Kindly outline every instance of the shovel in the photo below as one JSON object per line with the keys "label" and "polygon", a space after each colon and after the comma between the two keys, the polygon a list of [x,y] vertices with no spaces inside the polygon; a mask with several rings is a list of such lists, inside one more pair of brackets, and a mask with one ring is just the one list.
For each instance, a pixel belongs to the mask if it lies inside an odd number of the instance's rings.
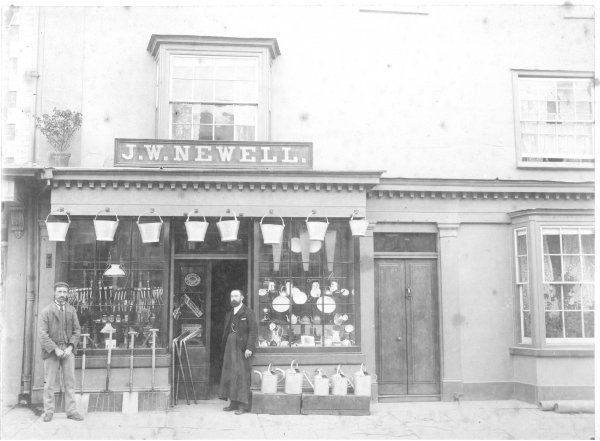
{"label": "shovel", "polygon": [[115,330],[110,323],[107,323],[100,333],[105,333],[109,334],[109,342],[108,348],[107,367],[107,371],[105,391],[107,394],[109,391],[110,371],[111,365],[112,343],[112,336]]}
{"label": "shovel", "polygon": [[129,389],[130,395],[133,391],[133,379],[134,357],[134,341],[135,337],[139,334],[135,331],[129,331],[128,333],[130,336],[130,374]]}

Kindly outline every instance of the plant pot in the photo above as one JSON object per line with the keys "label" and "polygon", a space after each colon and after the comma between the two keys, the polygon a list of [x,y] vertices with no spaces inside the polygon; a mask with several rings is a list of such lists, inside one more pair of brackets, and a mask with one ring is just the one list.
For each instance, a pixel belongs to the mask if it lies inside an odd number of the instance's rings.
{"label": "plant pot", "polygon": [[64,167],[68,166],[71,153],[65,152],[49,152],[49,167]]}

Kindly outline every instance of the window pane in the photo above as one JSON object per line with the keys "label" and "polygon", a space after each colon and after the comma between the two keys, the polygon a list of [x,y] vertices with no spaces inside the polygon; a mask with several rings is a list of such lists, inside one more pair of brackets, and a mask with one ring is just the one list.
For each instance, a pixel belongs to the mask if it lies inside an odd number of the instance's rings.
{"label": "window pane", "polygon": [[521,101],[521,119],[538,119],[538,101],[529,100],[527,101]]}
{"label": "window pane", "polygon": [[215,124],[223,125],[224,124],[234,124],[233,106],[229,105],[224,106],[214,106]]}
{"label": "window pane", "polygon": [[236,140],[239,141],[255,141],[255,127],[253,126],[237,126],[235,127],[236,133]]}
{"label": "window pane", "polygon": [[579,237],[578,233],[579,233],[577,229],[563,229],[562,234],[563,254],[579,254]]}
{"label": "window pane", "polygon": [[239,80],[255,80],[256,78],[256,70],[255,66],[251,65],[238,65],[237,68],[236,74],[236,78]]}
{"label": "window pane", "polygon": [[546,336],[548,338],[564,338],[563,331],[562,313],[559,311],[555,311],[551,312],[545,312]]}
{"label": "window pane", "polygon": [[595,273],[594,275],[595,269],[595,260],[594,256],[584,256],[582,257],[583,261],[583,280],[586,281],[594,281]]}
{"label": "window pane", "polygon": [[594,336],[594,313],[592,312],[585,312],[583,313],[584,319],[584,333],[585,333],[584,337],[587,338],[593,338]]}
{"label": "window pane", "polygon": [[527,238],[526,234],[522,234],[518,233],[517,236],[517,254],[521,256],[523,256],[527,255]]}
{"label": "window pane", "polygon": [[564,271],[563,281],[582,281],[582,275],[581,260],[580,256],[567,256],[563,256]]}
{"label": "window pane", "polygon": [[235,94],[237,102],[257,102],[257,86],[255,82],[243,81],[237,81],[235,84]]}
{"label": "window pane", "polygon": [[192,79],[193,77],[193,68],[190,66],[180,66],[174,65],[173,68],[173,78],[184,79]]}
{"label": "window pane", "polygon": [[568,310],[569,309],[581,310],[582,305],[581,292],[581,285],[563,285],[564,304],[564,308]]}
{"label": "window pane", "polygon": [[233,140],[233,132],[234,134],[233,126],[215,126],[215,140]]}
{"label": "window pane", "polygon": [[254,126],[256,123],[256,116],[257,110],[256,106],[235,106],[235,125],[249,125]]}
{"label": "window pane", "polygon": [[528,265],[527,258],[528,257],[524,256],[522,257],[518,257],[518,264],[519,270],[518,281],[521,282],[527,282],[528,280]]}
{"label": "window pane", "polygon": [[583,309],[590,310],[595,310],[595,298],[594,285],[588,284],[581,285],[582,301],[582,305]]}
{"label": "window pane", "polygon": [[522,298],[522,309],[525,310],[530,310],[530,303],[527,285],[520,285],[521,294]]}
{"label": "window pane", "polygon": [[213,106],[209,105],[202,105],[202,108],[200,114],[200,123],[205,124],[212,124],[214,119],[213,116],[214,109]]}
{"label": "window pane", "polygon": [[581,312],[577,311],[577,312],[564,312],[566,337],[569,338],[582,338],[582,316]]}
{"label": "window pane", "polygon": [[561,281],[562,266],[561,265],[561,256],[544,256],[544,281],[550,282],[555,281]]}
{"label": "window pane", "polygon": [[213,140],[213,126],[211,125],[201,125],[199,128],[199,134],[198,139],[201,140]]}
{"label": "window pane", "polygon": [[550,285],[544,284],[544,290],[545,310],[562,310],[561,291],[561,285]]}
{"label": "window pane", "polygon": [[577,102],[576,105],[575,109],[576,115],[576,119],[581,120],[593,120],[592,103],[590,102]]}
{"label": "window pane", "polygon": [[437,238],[435,234],[429,233],[374,233],[374,250],[377,252],[436,252],[437,250],[436,240]]}
{"label": "window pane", "polygon": [[543,250],[544,254],[560,254],[560,234],[543,234]]}
{"label": "window pane", "polygon": [[194,75],[196,79],[213,79],[214,77],[214,67],[209,65],[200,65],[195,67],[194,71]]}
{"label": "window pane", "polygon": [[529,311],[524,311],[523,314],[523,336],[526,337],[531,337],[531,315]]}
{"label": "window pane", "polygon": [[172,122],[175,124],[179,124],[184,123],[188,124],[192,122],[192,106],[188,104],[172,104]]}
{"label": "window pane", "polygon": [[192,126],[187,124],[174,124],[173,127],[173,137],[174,139],[185,140],[191,139],[192,131]]}
{"label": "window pane", "polygon": [[218,80],[214,82],[215,88],[215,95],[214,100],[217,102],[234,102],[234,81],[220,81]]}
{"label": "window pane", "polygon": [[235,79],[235,68],[233,64],[231,64],[231,60],[227,60],[224,65],[218,66],[215,67],[215,78],[225,80],[231,80]]}
{"label": "window pane", "polygon": [[172,92],[171,101],[189,101],[192,97],[192,81],[188,80],[178,79],[172,79]]}

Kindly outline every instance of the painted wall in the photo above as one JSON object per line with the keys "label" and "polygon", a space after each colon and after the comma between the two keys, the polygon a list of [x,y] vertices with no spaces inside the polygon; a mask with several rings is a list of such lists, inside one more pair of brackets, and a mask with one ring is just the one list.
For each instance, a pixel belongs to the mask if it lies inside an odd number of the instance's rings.
{"label": "painted wall", "polygon": [[[273,62],[271,91],[272,141],[312,141],[315,146],[315,169],[387,169],[387,176],[534,179],[592,180],[592,171],[565,171],[528,170],[516,169],[511,69],[593,70],[593,20],[563,18],[573,7],[549,6],[429,6],[421,8],[426,15],[365,13],[356,6],[307,6],[303,1],[265,8],[260,1],[248,6],[225,7],[208,4],[197,7],[61,7],[42,9],[42,110],[47,111],[56,105],[72,107],[83,112],[84,123],[71,164],[88,167],[111,166],[115,137],[154,138],[155,71],[153,58],[145,49],[151,34],[179,34],[277,38],[283,54]],[[46,160],[45,141],[41,140],[40,161]]]}

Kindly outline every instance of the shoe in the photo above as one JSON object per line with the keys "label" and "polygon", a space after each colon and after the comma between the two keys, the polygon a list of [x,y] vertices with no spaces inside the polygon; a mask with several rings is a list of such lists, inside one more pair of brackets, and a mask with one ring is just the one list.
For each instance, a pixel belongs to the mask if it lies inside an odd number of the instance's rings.
{"label": "shoe", "polygon": [[83,421],[84,419],[84,417],[78,413],[74,413],[72,414],[67,416],[68,419],[71,419],[77,421]]}
{"label": "shoe", "polygon": [[228,406],[223,408],[223,410],[227,412],[236,411],[239,409],[237,408],[239,407],[230,405]]}
{"label": "shoe", "polygon": [[45,413],[43,419],[44,422],[50,422],[53,418],[53,413]]}
{"label": "shoe", "polygon": [[245,413],[248,413],[249,412],[248,409],[243,408],[239,408],[239,409],[235,411],[235,415],[241,415]]}

